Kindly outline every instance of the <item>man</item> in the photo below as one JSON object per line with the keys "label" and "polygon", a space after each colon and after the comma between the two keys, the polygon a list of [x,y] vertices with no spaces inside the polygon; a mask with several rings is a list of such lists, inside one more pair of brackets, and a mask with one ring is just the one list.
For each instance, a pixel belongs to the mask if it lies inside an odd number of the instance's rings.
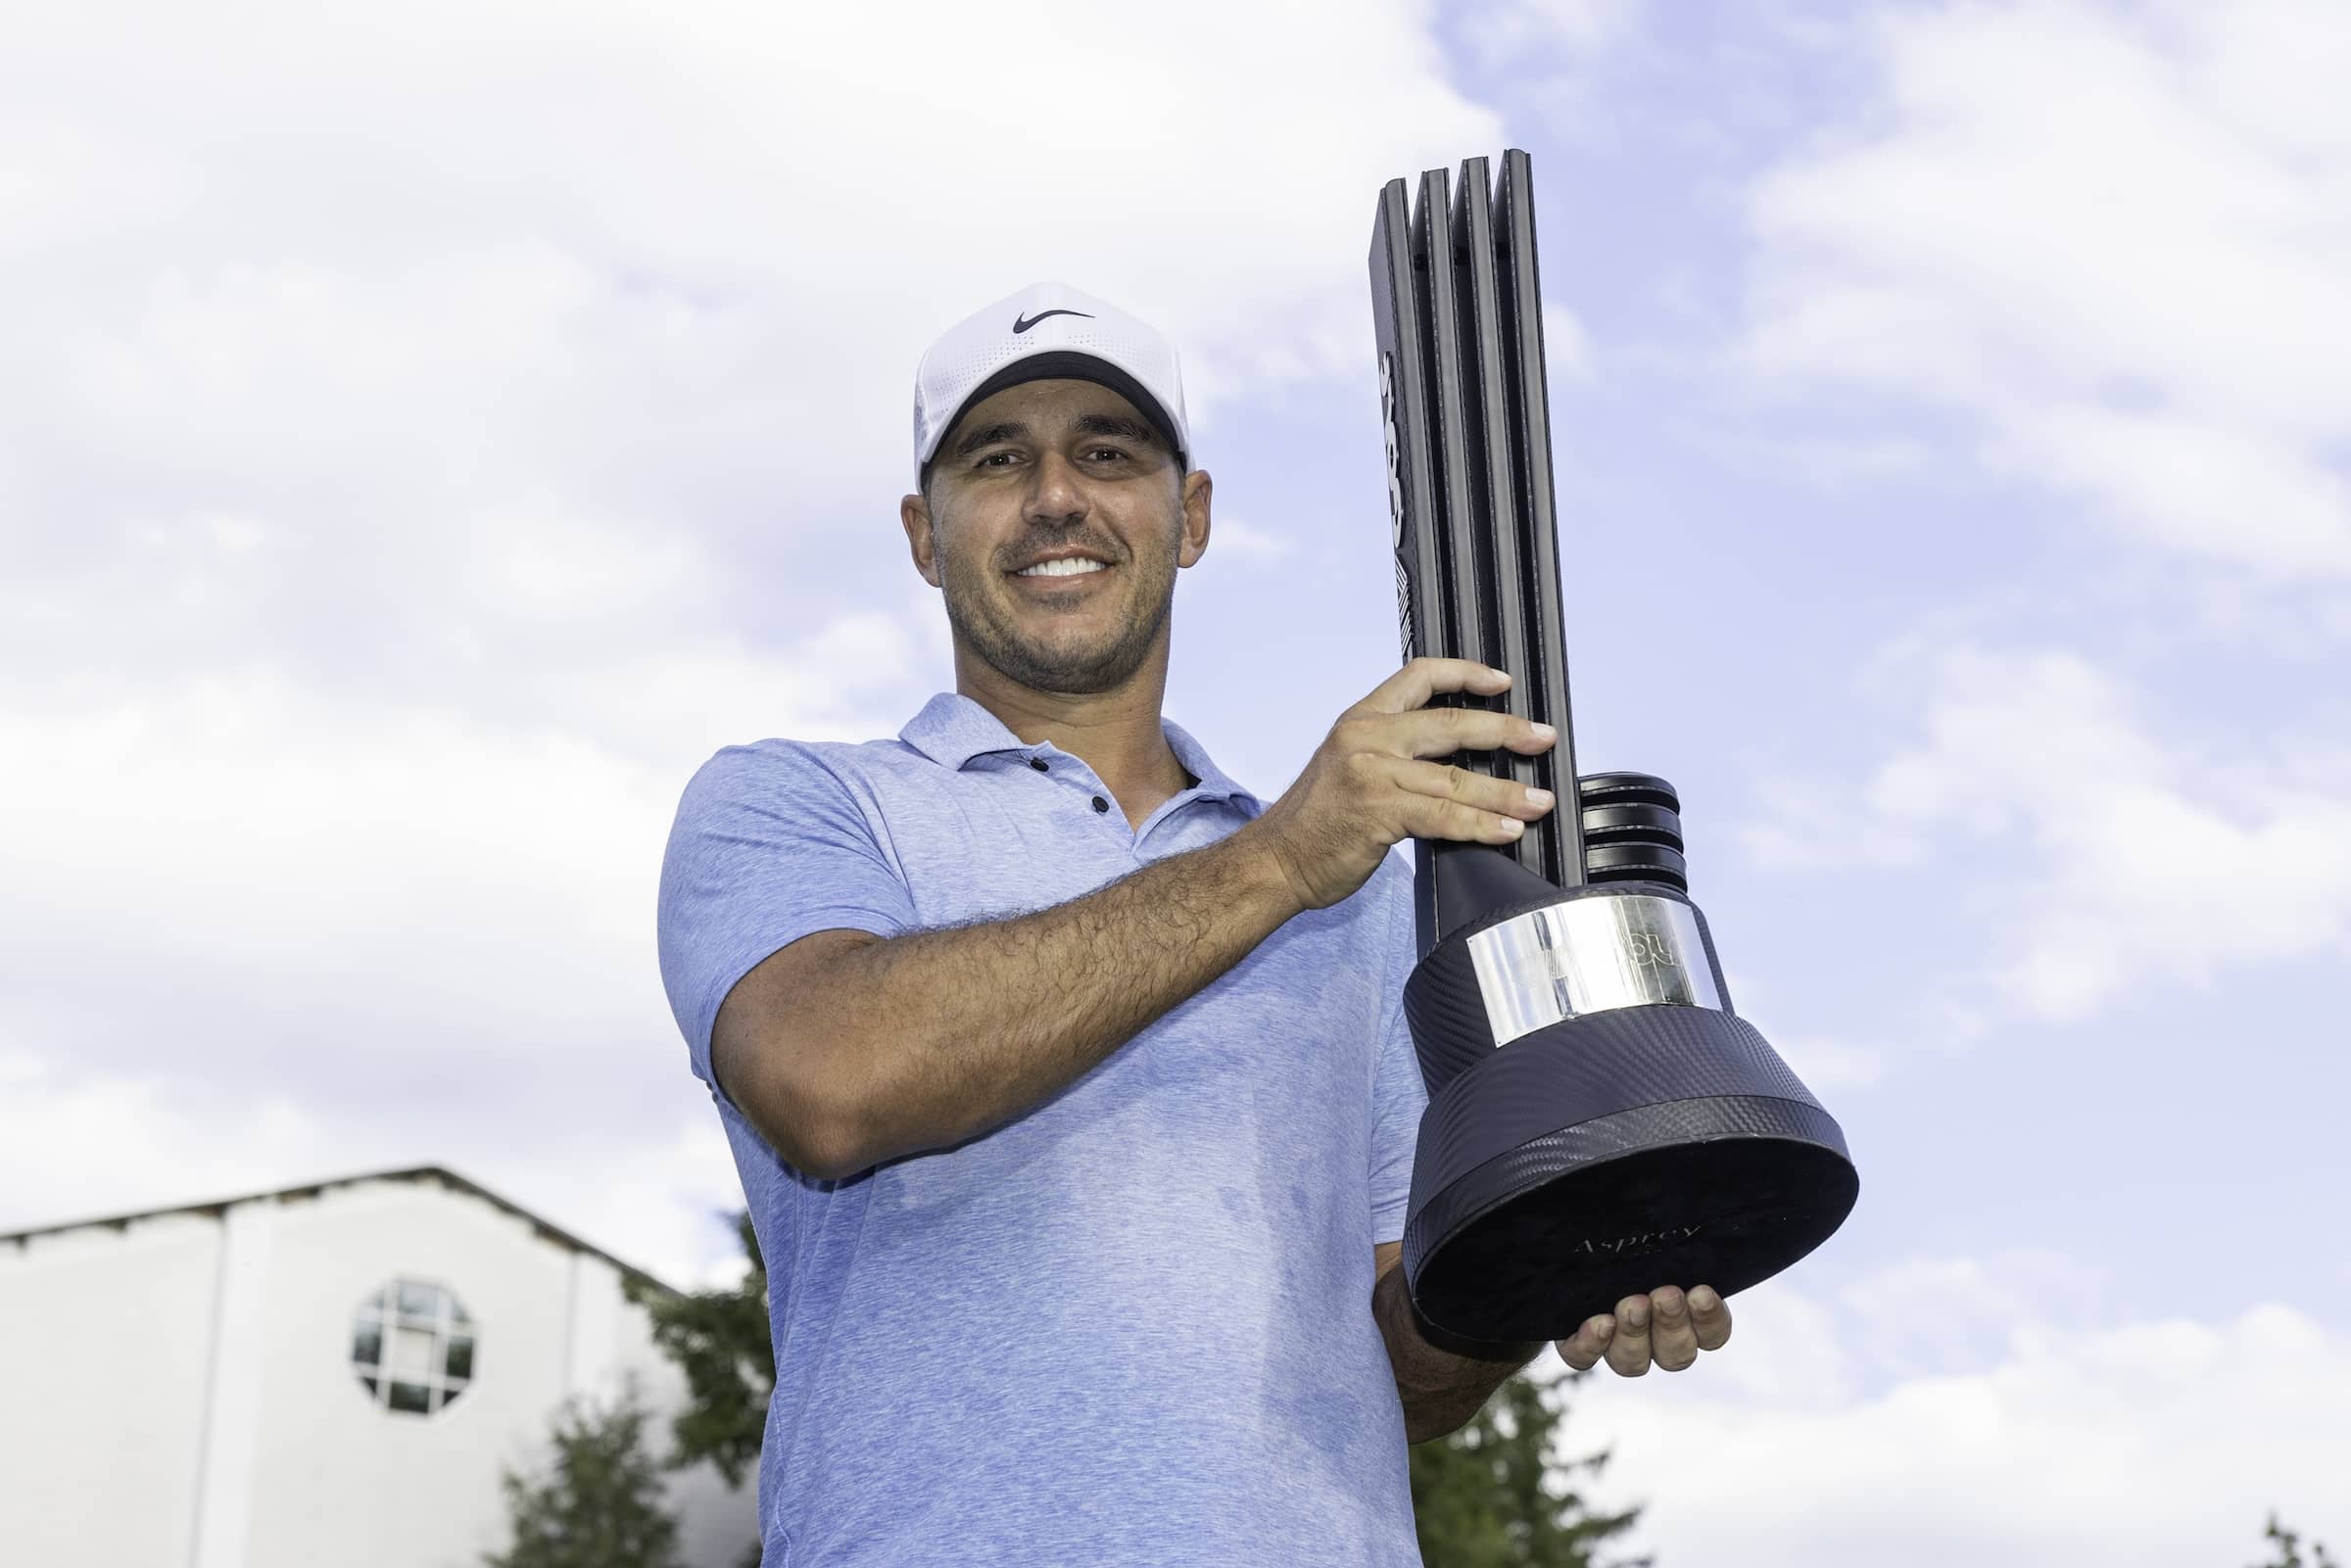
{"label": "man", "polygon": [[[769,1270],[777,1375],[760,1478],[767,1565],[1416,1564],[1404,1449],[1458,1428],[1539,1345],[1460,1357],[1422,1338],[1397,1265],[1422,1087],[1399,999],[1415,955],[1407,868],[1389,850],[1408,835],[1507,843],[1553,802],[1436,761],[1463,749],[1542,749],[1548,733],[1503,714],[1427,705],[1441,692],[1503,690],[1509,676],[1464,661],[1415,660],[1340,717],[1292,786],[1269,806],[1223,775],[1188,734],[1162,719],[1174,581],[1210,544],[1212,480],[1194,467],[1174,348],[1141,322],[1065,286],[1037,285],[949,330],[917,370],[916,492],[899,508],[914,567],[945,597],[957,678],[891,740],[853,745],[772,740],[719,752],[687,787],[662,873],[660,956],[673,1008],[729,1133]],[[1729,1336],[1729,1311],[1711,1290],[1663,1288],[1587,1323],[1559,1349],[1572,1366],[1683,1367]]]}

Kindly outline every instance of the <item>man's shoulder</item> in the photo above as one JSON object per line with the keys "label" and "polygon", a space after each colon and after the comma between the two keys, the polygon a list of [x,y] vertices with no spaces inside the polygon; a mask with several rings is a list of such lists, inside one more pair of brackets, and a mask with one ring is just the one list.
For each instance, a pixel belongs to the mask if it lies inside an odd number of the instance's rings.
{"label": "man's shoulder", "polygon": [[897,736],[857,741],[795,738],[776,736],[724,746],[699,766],[689,784],[689,792],[717,785],[732,787],[790,787],[798,783],[817,784],[828,778],[843,783],[870,779],[882,774],[906,773],[925,759]]}
{"label": "man's shoulder", "polygon": [[829,819],[852,812],[871,820],[881,816],[890,799],[903,800],[925,771],[936,772],[926,758],[897,738],[856,741],[770,737],[723,747],[701,764],[687,782],[679,797],[677,819],[682,828],[775,816],[794,819],[810,815]]}

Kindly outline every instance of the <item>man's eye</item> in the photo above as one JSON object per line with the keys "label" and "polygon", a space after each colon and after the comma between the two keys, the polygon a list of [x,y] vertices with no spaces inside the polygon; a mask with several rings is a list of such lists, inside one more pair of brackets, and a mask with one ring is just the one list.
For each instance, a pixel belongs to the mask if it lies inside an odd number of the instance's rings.
{"label": "man's eye", "polygon": [[1003,466],[1016,459],[1016,454],[1009,451],[1000,451],[987,454],[980,459],[978,467]]}
{"label": "man's eye", "polygon": [[1124,458],[1127,454],[1122,450],[1104,447],[1090,450],[1087,455],[1094,460],[1113,460]]}

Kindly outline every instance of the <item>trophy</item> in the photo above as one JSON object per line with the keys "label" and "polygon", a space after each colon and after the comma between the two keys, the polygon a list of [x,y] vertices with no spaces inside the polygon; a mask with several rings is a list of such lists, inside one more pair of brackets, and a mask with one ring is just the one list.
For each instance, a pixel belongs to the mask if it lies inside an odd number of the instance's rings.
{"label": "trophy", "polygon": [[1446,170],[1391,181],[1380,194],[1369,259],[1403,656],[1461,656],[1509,671],[1515,680],[1501,696],[1455,699],[1553,724],[1559,739],[1547,753],[1462,752],[1459,765],[1553,791],[1559,805],[1510,846],[1415,841],[1417,962],[1403,997],[1429,1101],[1418,1133],[1402,1259],[1415,1312],[1446,1341],[1519,1343],[1563,1338],[1625,1296],[1669,1284],[1736,1292],[1792,1265],[1835,1232],[1856,1201],[1858,1181],[1838,1123],[1731,1004],[1706,922],[1689,895],[1677,792],[1662,778],[1633,773],[1575,774],[1529,159],[1513,149],[1490,185],[1487,159],[1465,160],[1449,198]]}

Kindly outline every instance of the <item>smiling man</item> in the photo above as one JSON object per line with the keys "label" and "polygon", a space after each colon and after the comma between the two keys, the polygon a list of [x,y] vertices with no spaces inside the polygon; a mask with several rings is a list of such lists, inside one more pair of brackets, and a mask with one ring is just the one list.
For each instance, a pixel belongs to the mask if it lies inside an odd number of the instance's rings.
{"label": "smiling man", "polygon": [[[1099,300],[1040,284],[950,329],[917,370],[914,493],[899,507],[913,566],[944,595],[957,689],[934,697],[894,739],[846,744],[771,740],[719,752],[686,789],[662,873],[659,952],[673,1010],[729,1134],[769,1271],[777,1377],[760,1476],[766,1565],[1416,1564],[1405,1448],[1458,1428],[1539,1345],[1460,1356],[1427,1343],[1396,1267],[1422,1088],[1400,1000],[1415,953],[1407,868],[1388,850],[1408,835],[1507,843],[1552,800],[1438,761],[1463,749],[1542,749],[1549,732],[1504,714],[1429,705],[1441,692],[1503,690],[1509,676],[1464,661],[1415,660],[1338,718],[1295,784],[1269,805],[1223,775],[1190,736],[1162,716],[1176,573],[1201,561],[1211,540],[1211,477],[1193,466],[1176,356],[1165,338]],[[1712,1291],[1667,1287],[1624,1302],[1558,1347],[1571,1365],[1680,1369],[1729,1337],[1729,1310]]]}

